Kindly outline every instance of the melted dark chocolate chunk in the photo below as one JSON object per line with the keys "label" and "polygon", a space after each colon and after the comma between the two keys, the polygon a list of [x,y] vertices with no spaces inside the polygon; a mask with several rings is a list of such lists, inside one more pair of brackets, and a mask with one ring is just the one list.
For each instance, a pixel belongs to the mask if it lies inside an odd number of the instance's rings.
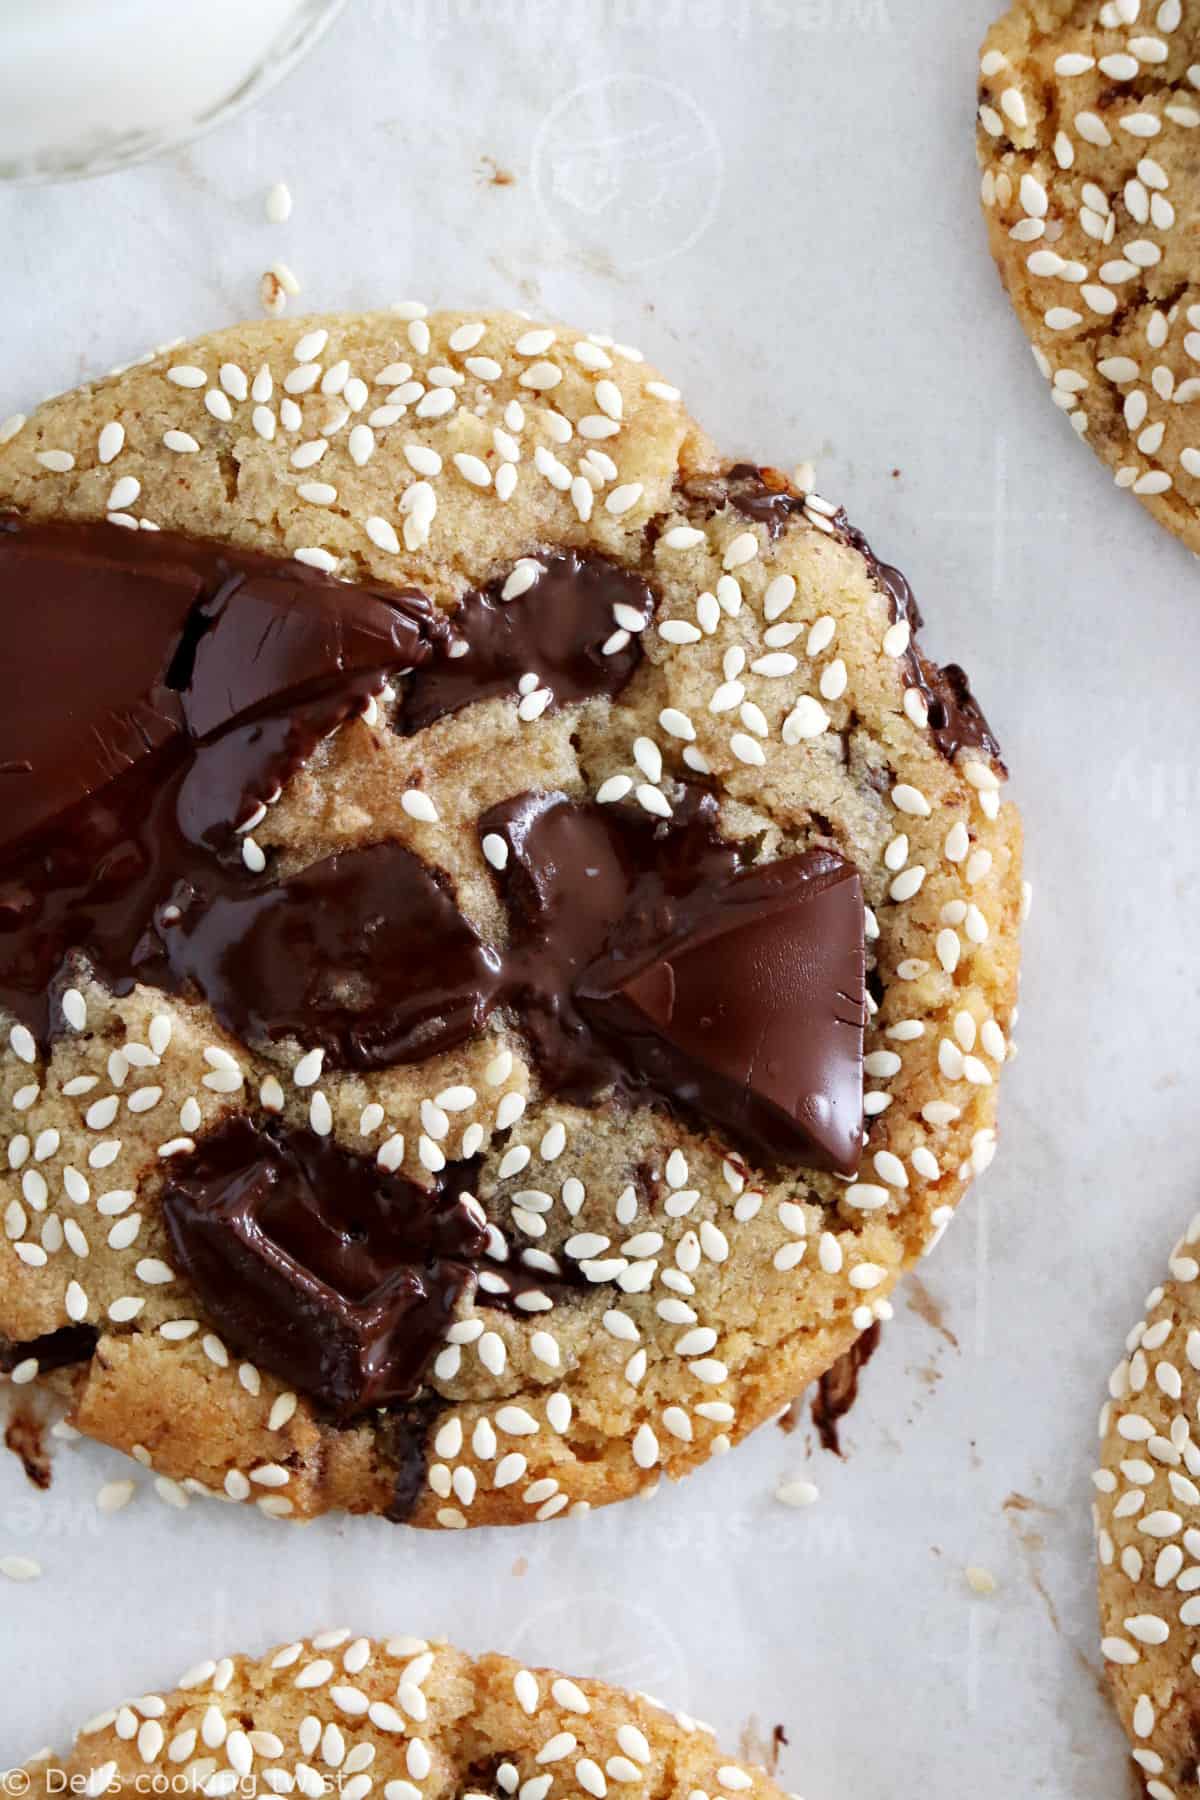
{"label": "melted dark chocolate chunk", "polygon": [[453,1164],[442,1184],[427,1190],[310,1132],[235,1116],[207,1135],[190,1154],[173,1162],[161,1204],[176,1263],[202,1299],[212,1321],[229,1339],[282,1379],[318,1399],[338,1418],[415,1395],[426,1361],[444,1336],[456,1302],[488,1246],[483,1212],[466,1193],[475,1165]]}
{"label": "melted dark chocolate chunk", "polygon": [[[920,691],[928,707],[929,731],[944,758],[951,763],[960,749],[970,749],[1004,767],[1000,747],[972,692],[965,671],[957,664],[938,665],[923,655],[914,637],[924,622],[908,581],[901,571],[879,560],[863,533],[852,525],[841,509],[830,522],[838,536],[864,556],[876,582],[889,599],[893,623],[905,620],[912,626],[913,640],[904,656],[910,684]],[[804,512],[804,496],[791,490],[781,471],[745,463],[734,465],[722,474],[693,476],[680,485],[690,503],[708,508],[710,515],[729,504],[749,520],[764,525],[773,542],[791,517]]]}
{"label": "melted dark chocolate chunk", "polygon": [[690,892],[697,902],[737,872],[741,859],[735,846],[718,837],[716,801],[697,789],[689,789],[669,828],[638,809],[575,803],[559,793],[532,793],[494,807],[479,820],[480,836],[497,834],[510,846],[507,868],[497,879],[512,921],[511,941],[504,960],[508,1003],[516,1010],[548,1086],[568,1099],[583,1102],[605,1088],[638,1086],[617,1044],[596,1028],[578,1002],[578,984],[619,926],[631,946],[673,919],[677,901]]}
{"label": "melted dark chocolate chunk", "polygon": [[864,948],[861,886],[856,871],[833,852],[816,851],[759,869],[744,869],[738,849],[717,835],[715,802],[693,791],[668,827],[630,809],[576,805],[557,795],[535,795],[493,810],[479,827],[506,837],[511,851],[502,884],[514,922],[508,989],[550,1087],[580,1101],[608,1088],[666,1104],[688,1118],[715,1121],[759,1158],[855,1172],[861,1152]]}
{"label": "melted dark chocolate chunk", "polygon": [[47,1041],[50,991],[71,957],[81,954],[118,994],[139,980],[170,990],[179,986],[170,945],[178,917],[193,917],[218,896],[243,895],[252,884],[242,864],[235,828],[291,776],[322,738],[353,714],[387,677],[428,660],[445,629],[421,596],[348,587],[301,566],[158,534],[129,534],[105,525],[28,525],[0,521],[0,588],[12,608],[8,660],[0,660],[0,767],[6,769],[0,843],[0,1001]]}
{"label": "melted dark chocolate chunk", "polygon": [[460,1295],[470,1289],[481,1304],[520,1310],[522,1298],[535,1292],[562,1301],[587,1284],[576,1265],[551,1273],[500,1258],[473,1190],[479,1161],[454,1163],[423,1187],[307,1130],[241,1116],[227,1120],[172,1162],[161,1203],[176,1266],[229,1342],[342,1421],[362,1411],[414,1400],[431,1353],[442,1341]]}
{"label": "melted dark chocolate chunk", "polygon": [[687,478],[681,489],[692,504],[707,508],[709,517],[730,504],[746,518],[765,527],[772,542],[777,538],[790,518],[804,512],[804,496],[792,491],[781,471],[740,462],[718,475],[700,475]]}
{"label": "melted dark chocolate chunk", "polygon": [[516,694],[521,677],[534,673],[539,687],[550,688],[557,706],[600,695],[615,696],[626,686],[642,656],[638,634],[630,634],[625,646],[606,656],[603,646],[619,629],[613,607],[627,609],[646,625],[653,619],[656,601],[652,591],[639,576],[603,558],[571,551],[544,557],[545,571],[530,588],[510,602],[502,599],[503,579],[466,598],[450,623],[466,654],[451,653],[407,682],[398,715],[399,728],[408,736],[478,700]]}
{"label": "melted dark chocolate chunk", "polygon": [[246,1042],[291,1035],[306,1045],[323,1047],[332,1065],[368,1069],[421,1060],[459,1045],[478,1031],[494,1001],[499,960],[460,912],[443,878],[398,844],[383,843],[325,859],[286,881],[216,897],[199,913],[187,915],[170,939],[172,973],[195,984],[224,1024]]}
{"label": "melted dark chocolate chunk", "polygon": [[848,1174],[856,1171],[861,1156],[864,950],[862,889],[857,872],[835,854],[816,851],[744,872],[696,905],[689,895],[665,943],[633,958],[619,948],[592,967],[579,991],[580,1006],[620,1040],[624,1057],[655,1090],[670,1093],[682,1108],[712,1119],[767,1162],[782,1158]]}
{"label": "melted dark chocolate chunk", "polygon": [[393,1404],[379,1422],[380,1448],[392,1471],[392,1498],[384,1516],[393,1523],[404,1523],[410,1518],[427,1485],[427,1441],[435,1419],[442,1409],[442,1403],[436,1395],[426,1395],[412,1402]]}

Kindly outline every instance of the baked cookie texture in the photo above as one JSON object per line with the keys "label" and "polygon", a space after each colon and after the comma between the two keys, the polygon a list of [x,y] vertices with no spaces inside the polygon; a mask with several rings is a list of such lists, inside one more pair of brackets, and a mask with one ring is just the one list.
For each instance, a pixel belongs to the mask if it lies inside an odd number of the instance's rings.
{"label": "baked cookie texture", "polygon": [[[0,1320],[15,1381],[43,1379],[67,1393],[73,1424],[189,1489],[300,1519],[337,1506],[446,1527],[539,1520],[615,1500],[687,1473],[773,1415],[889,1312],[894,1283],[934,1243],[993,1152],[997,1082],[1010,1048],[1022,903],[1019,821],[991,746],[956,748],[918,657],[899,587],[827,501],[723,463],[667,384],[628,346],[513,315],[435,314],[415,306],[367,315],[251,323],[167,350],[41,407],[0,449],[0,505],[27,520],[111,520],[113,532],[153,527],[307,562],[345,578],[420,590],[444,611],[493,578],[522,585],[551,551],[598,552],[648,580],[658,601],[637,668],[620,694],[557,707],[531,692],[484,700],[407,738],[388,728],[398,698],[384,695],[322,745],[253,829],[259,851],[286,871],[338,851],[391,840],[444,872],[468,918],[495,934],[505,926],[477,823],[490,806],[535,788],[596,797],[664,818],[696,780],[717,795],[720,828],[757,865],[811,849],[835,850],[859,871],[866,905],[865,1145],[858,1173],[756,1166],[720,1132],[649,1107],[571,1106],[545,1092],[523,1036],[499,1013],[462,1046],[431,1061],[363,1073],[326,1070],[302,1042],[250,1046],[222,1030],[204,1002],[138,987],[119,999],[93,979],[71,991],[47,1056],[17,1024],[0,1053]],[[480,1159],[473,1191],[516,1262],[548,1256],[586,1276],[568,1302],[534,1314],[500,1310],[464,1293],[413,1405],[339,1422],[222,1336],[172,1262],[160,1201],[171,1161],[231,1117],[270,1114],[420,1181],[467,1154]],[[72,1326],[96,1337],[90,1356],[56,1370],[34,1342]]]}
{"label": "baked cookie texture", "polygon": [[143,1794],[155,1775],[178,1784],[178,1791],[320,1794],[334,1788],[359,1800],[374,1792],[398,1800],[437,1800],[463,1794],[539,1800],[565,1787],[600,1799],[613,1789],[654,1799],[767,1800],[780,1792],[761,1768],[725,1758],[708,1728],[647,1698],[583,1678],[579,1681],[496,1654],[472,1658],[447,1645],[407,1636],[376,1642],[341,1629],[285,1645],[258,1661],[239,1656],[205,1662],[183,1675],[174,1691],[140,1696],[87,1722],[65,1757],[46,1749],[26,1764],[30,1794]]}
{"label": "baked cookie texture", "polygon": [[1200,12],[1195,0],[1019,0],[986,36],[980,67],[977,139],[984,209],[993,256],[1056,404],[1114,473],[1117,486],[1130,491],[1193,551],[1200,551],[1200,280],[1197,269],[1200,193]]}
{"label": "baked cookie texture", "polygon": [[1200,1453],[1195,1427],[1200,1389],[1200,1213],[1172,1250],[1166,1279],[1147,1296],[1143,1315],[1126,1339],[1126,1353],[1113,1372],[1100,1421],[1101,1453],[1093,1512],[1098,1550],[1102,1647],[1117,1708],[1151,1800],[1191,1800],[1200,1793]]}

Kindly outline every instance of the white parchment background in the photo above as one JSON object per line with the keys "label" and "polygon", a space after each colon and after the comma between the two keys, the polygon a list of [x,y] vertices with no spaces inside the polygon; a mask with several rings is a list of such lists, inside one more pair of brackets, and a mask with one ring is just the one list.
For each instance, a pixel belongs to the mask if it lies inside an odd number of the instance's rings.
{"label": "white parchment background", "polygon": [[[144,1483],[132,1508],[101,1521],[91,1499],[121,1460],[88,1444],[59,1447],[52,1493],[35,1496],[12,1457],[0,1457],[0,1550],[36,1555],[45,1578],[0,1592],[0,1767],[120,1696],[161,1685],[201,1656],[346,1622],[361,1630],[436,1632],[649,1688],[713,1721],[733,1747],[749,1722],[788,1730],[779,1775],[809,1800],[1045,1796],[1125,1800],[1123,1745],[1098,1694],[1088,1503],[1095,1416],[1119,1344],[1200,1191],[1195,1093],[1200,633],[1196,567],[1083,450],[1050,402],[991,268],[977,211],[972,126],[976,55],[990,0],[354,0],[309,61],[256,111],[170,160],[82,186],[0,193],[0,416],[175,335],[203,331],[257,310],[257,275],[282,256],[304,281],[301,307],[363,307],[398,298],[545,311],[638,343],[667,370],[724,448],[785,464],[814,457],[822,485],[913,578],[934,652],[966,662],[1004,743],[1026,811],[1035,906],[1028,939],[1019,1058],[1006,1080],[1002,1153],[923,1274],[956,1346],[902,1300],[846,1428],[846,1464],[773,1427],[677,1491],[587,1519],[501,1534],[415,1535],[377,1521],[326,1520],[301,1531],[211,1505],[169,1512]],[[771,1498],[780,1475],[803,1467],[823,1488],[819,1506],[797,1514]],[[296,195],[288,225],[265,223],[262,192],[282,176]],[[976,1599],[963,1581],[968,1562],[994,1570],[999,1592]]]}

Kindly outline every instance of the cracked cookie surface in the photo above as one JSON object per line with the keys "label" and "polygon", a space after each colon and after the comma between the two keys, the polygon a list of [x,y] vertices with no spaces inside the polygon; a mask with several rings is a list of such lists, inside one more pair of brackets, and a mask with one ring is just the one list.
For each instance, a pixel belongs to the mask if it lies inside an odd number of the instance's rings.
{"label": "cracked cookie surface", "polygon": [[[169,1481],[299,1518],[339,1505],[448,1528],[539,1519],[621,1498],[694,1468],[770,1417],[883,1317],[896,1279],[933,1244],[993,1148],[996,1084],[1010,1048],[1021,906],[1019,819],[1001,796],[1005,770],[962,677],[920,657],[909,590],[823,498],[717,456],[669,387],[628,346],[511,315],[436,314],[416,309],[244,326],[166,351],[40,408],[0,450],[0,507],[26,524],[109,520],[114,543],[152,527],[380,589],[418,590],[452,626],[490,585],[514,609],[569,555],[602,558],[650,589],[653,619],[618,601],[604,650],[631,663],[619,690],[558,699],[533,671],[514,689],[404,723],[423,672],[383,684],[262,806],[246,841],[247,880],[397,848],[435,877],[477,939],[512,952],[515,839],[482,824],[531,793],[673,833],[703,792],[718,836],[756,883],[808,857],[861,883],[866,1022],[858,1168],[753,1154],[710,1115],[555,1087],[521,1004],[498,1004],[473,1031],[423,1060],[347,1067],[305,1034],[246,1040],[191,986],[108,986],[85,967],[56,989],[50,1041],[9,1018],[0,1063],[0,1323],[14,1380],[47,1380],[66,1390],[78,1428],[139,1457]],[[440,1344],[409,1399],[341,1418],[211,1313],[178,1263],[163,1199],[176,1174],[238,1119],[333,1146],[383,1177],[423,1190],[467,1166],[497,1262],[457,1289]],[[543,1291],[531,1310],[495,1304],[506,1266]],[[658,1006],[661,962],[636,998]],[[590,1004],[618,1012],[611,982]]]}
{"label": "cracked cookie surface", "polygon": [[1112,469],[1118,488],[1130,491],[1194,552],[1200,552],[1200,278],[1197,271],[1197,234],[1200,229],[1200,9],[1194,0],[1019,0],[988,34],[981,59],[977,137],[985,215],[993,256],[1053,397],[1073,428]]}

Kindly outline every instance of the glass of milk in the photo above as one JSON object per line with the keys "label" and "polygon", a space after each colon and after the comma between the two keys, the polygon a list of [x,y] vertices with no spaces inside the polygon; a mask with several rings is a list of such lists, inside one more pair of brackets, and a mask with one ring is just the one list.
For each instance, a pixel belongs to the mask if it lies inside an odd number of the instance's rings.
{"label": "glass of milk", "polygon": [[176,147],[254,101],[301,59],[345,0],[0,0],[0,180],[33,182],[66,179],[107,171]]}

